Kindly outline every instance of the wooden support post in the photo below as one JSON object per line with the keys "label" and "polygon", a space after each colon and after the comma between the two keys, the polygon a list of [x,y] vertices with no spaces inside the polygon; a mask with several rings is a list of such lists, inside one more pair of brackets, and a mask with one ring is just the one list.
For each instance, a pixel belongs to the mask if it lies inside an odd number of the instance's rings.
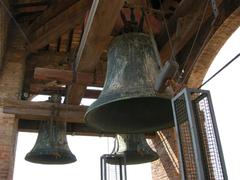
{"label": "wooden support post", "polygon": [[[95,13],[90,14],[87,22],[86,27],[90,26],[84,33],[82,39],[78,52],[75,65],[77,65],[74,69],[78,72],[94,72],[98,61],[99,61],[101,54],[108,44],[111,39],[110,35],[116,20],[119,15],[120,11],[124,4],[124,0],[114,1],[101,0],[99,3]],[[79,104],[80,101],[84,93],[85,89],[86,89],[84,85],[74,84],[68,88],[68,103],[73,104]],[[91,17],[91,15],[94,16],[95,17]]]}

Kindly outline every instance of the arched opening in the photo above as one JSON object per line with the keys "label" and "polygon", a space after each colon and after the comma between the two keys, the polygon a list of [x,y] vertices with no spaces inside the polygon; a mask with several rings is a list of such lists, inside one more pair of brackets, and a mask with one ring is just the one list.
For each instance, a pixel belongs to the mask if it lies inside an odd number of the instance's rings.
{"label": "arched opening", "polygon": [[[239,7],[227,18],[225,20],[221,25],[216,31],[212,37],[210,38],[208,42],[205,46],[197,60],[195,65],[194,66],[187,83],[189,87],[193,87],[196,88],[200,86],[211,64],[218,53],[223,46],[229,38],[238,28],[240,24],[240,7]],[[230,61],[231,57],[229,57]]]}
{"label": "arched opening", "polygon": [[[240,179],[240,175],[238,167],[240,166],[240,156],[238,156],[240,149],[240,143],[237,138],[240,137],[240,133],[239,128],[240,124],[239,117],[239,106],[240,98],[239,94],[240,88],[239,80],[240,74],[240,64],[239,62],[240,58],[238,58],[214,78],[201,88],[206,89],[210,89],[211,93],[217,121],[224,155],[227,170],[229,179]],[[238,28],[231,36],[226,42],[217,55],[214,59],[203,81],[207,80],[211,76],[240,52],[239,44],[240,40],[240,28]]]}

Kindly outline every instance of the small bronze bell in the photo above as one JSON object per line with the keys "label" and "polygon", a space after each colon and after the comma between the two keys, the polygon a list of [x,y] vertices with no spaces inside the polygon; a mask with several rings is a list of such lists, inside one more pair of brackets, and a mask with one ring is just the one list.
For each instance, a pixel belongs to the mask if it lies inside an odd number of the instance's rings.
{"label": "small bronze bell", "polygon": [[103,90],[98,99],[90,106],[85,115],[85,119],[89,126],[105,132],[124,133],[140,133],[150,131],[154,131],[170,127],[174,125],[173,120],[171,101],[171,94],[166,91],[159,93],[154,90],[155,81],[159,73],[156,57],[150,37],[148,35],[141,33],[128,33],[116,37],[113,41],[108,52],[107,74]]}
{"label": "small bronze bell", "polygon": [[46,164],[64,164],[71,163],[76,161],[76,158],[69,149],[66,137],[66,123],[64,122],[57,121],[51,120],[47,120],[45,121],[41,121],[41,122],[38,134],[37,140],[32,150],[25,156],[25,160],[35,163]]}
{"label": "small bronze bell", "polygon": [[[153,151],[147,143],[144,134],[119,134],[116,136],[114,148],[112,154],[123,155],[125,155],[126,161],[126,165],[137,164],[145,163],[154,161],[158,159],[159,157],[157,153]],[[116,164],[118,163],[117,159],[113,158],[109,158],[108,161],[109,164]]]}

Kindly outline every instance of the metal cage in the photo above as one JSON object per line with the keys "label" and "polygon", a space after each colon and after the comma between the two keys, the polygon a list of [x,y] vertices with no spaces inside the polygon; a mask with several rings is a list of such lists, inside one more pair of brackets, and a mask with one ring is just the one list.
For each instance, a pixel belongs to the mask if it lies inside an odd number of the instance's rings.
{"label": "metal cage", "polygon": [[185,88],[177,95],[172,99],[172,104],[177,137],[179,153],[179,159],[181,171],[181,176],[182,180],[226,180],[228,179],[222,150],[215,117],[212,103],[210,95],[210,92],[206,90],[192,89]]}
{"label": "metal cage", "polygon": [[[101,172],[101,180],[127,180],[126,163],[126,159],[125,155],[115,154],[105,154],[100,157]],[[115,163],[113,164],[110,162],[114,161]],[[116,163],[117,162],[119,163]]]}

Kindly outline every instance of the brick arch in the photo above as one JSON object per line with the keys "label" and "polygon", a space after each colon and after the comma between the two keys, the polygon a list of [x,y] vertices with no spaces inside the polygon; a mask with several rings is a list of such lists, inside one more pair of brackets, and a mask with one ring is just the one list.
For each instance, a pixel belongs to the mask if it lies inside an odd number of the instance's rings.
{"label": "brick arch", "polygon": [[215,57],[219,51],[228,39],[232,34],[240,25],[240,7],[238,7],[231,15],[227,17],[220,27],[219,27],[211,38],[205,46],[196,63],[194,66],[189,78],[188,81],[187,85],[190,87],[196,88],[200,86],[205,76]]}

